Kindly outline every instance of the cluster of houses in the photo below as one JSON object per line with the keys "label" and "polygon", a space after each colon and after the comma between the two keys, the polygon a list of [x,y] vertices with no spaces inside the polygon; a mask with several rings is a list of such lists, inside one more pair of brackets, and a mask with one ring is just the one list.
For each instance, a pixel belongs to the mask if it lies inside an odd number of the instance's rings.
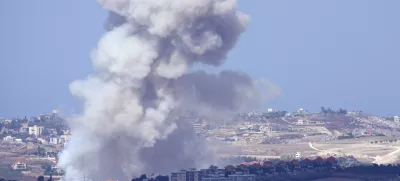
{"label": "cluster of houses", "polygon": [[294,159],[290,161],[277,160],[260,162],[256,161],[250,162],[245,162],[241,163],[237,166],[229,165],[222,169],[215,166],[211,166],[207,169],[195,170],[197,169],[182,170],[178,172],[171,173],[170,178],[171,181],[239,181],[237,180],[255,181],[257,177],[287,173],[290,174],[295,174],[299,172],[315,171],[319,170],[330,169],[336,169],[340,167],[349,167],[358,165],[359,162],[355,159],[351,157],[344,157],[340,158],[330,157],[327,158],[317,157],[314,159],[306,158],[298,160],[299,159]]}

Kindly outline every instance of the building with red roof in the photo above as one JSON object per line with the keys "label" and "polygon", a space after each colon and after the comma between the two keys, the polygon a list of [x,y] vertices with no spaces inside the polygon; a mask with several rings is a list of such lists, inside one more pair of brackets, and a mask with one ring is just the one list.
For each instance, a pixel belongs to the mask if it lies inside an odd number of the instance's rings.
{"label": "building with red roof", "polygon": [[273,165],[274,164],[270,161],[265,161],[263,164],[264,167],[272,167]]}
{"label": "building with red roof", "polygon": [[319,163],[323,163],[324,161],[324,159],[322,157],[318,156],[315,160],[314,158],[314,162]]}
{"label": "building with red roof", "polygon": [[325,161],[329,163],[333,163],[333,164],[337,163],[337,161],[335,157],[331,156],[332,157],[327,158]]}

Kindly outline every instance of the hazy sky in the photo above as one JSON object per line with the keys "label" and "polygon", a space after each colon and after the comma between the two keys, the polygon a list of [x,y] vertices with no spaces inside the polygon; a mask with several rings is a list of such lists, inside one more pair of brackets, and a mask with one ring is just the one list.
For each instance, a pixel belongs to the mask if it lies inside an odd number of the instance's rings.
{"label": "hazy sky", "polygon": [[[353,0],[349,1],[327,0],[239,0],[239,8],[250,15],[252,19],[248,29],[236,47],[230,54],[225,67],[246,72],[256,78],[265,78],[277,84],[282,90],[282,95],[275,100],[267,103],[266,107],[290,110],[295,110],[301,107],[316,111],[322,106],[337,108],[341,107],[384,115],[400,115],[400,96],[398,96],[400,85],[400,25],[398,24],[400,0]],[[103,23],[107,13],[97,5],[95,0],[83,0],[57,1],[51,0],[31,1],[14,0],[10,1],[0,1],[0,20],[1,24],[0,43],[0,116],[28,116],[51,111],[55,107],[67,113],[79,111],[76,101],[69,93],[68,84],[75,79],[84,78],[91,70],[89,54],[103,32]]]}

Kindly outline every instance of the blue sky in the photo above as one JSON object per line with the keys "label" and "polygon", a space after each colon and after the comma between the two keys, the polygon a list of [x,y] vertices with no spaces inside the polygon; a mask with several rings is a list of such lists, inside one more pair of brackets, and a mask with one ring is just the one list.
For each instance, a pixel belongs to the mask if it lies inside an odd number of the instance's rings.
{"label": "blue sky", "polygon": [[[325,0],[239,0],[239,8],[251,16],[251,22],[247,31],[231,53],[224,68],[229,68],[246,72],[256,78],[266,78],[282,88],[282,95],[273,101],[267,102],[266,107],[290,110],[295,110],[301,107],[316,111],[322,106],[337,108],[341,107],[384,115],[400,115],[400,98],[398,94],[400,87],[399,69],[400,65],[400,26],[398,22],[400,1],[396,0],[377,1],[373,0],[353,0],[349,1]],[[91,70],[89,54],[103,32],[103,24],[107,13],[99,7],[94,0],[80,1],[76,0],[66,1],[43,0],[39,1],[30,1],[14,0],[12,1],[0,1],[0,21],[2,25],[0,36],[0,117],[35,115],[57,108],[68,114],[79,110],[78,105],[68,90],[68,84],[75,79],[84,78]]]}

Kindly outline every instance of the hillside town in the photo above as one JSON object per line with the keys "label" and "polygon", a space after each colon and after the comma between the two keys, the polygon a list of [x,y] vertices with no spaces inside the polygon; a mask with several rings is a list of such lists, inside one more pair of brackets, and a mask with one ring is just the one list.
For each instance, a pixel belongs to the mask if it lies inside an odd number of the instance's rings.
{"label": "hillside town", "polygon": [[[221,170],[213,167],[209,170],[200,170],[190,169],[172,173],[168,178],[172,181],[190,180],[182,175],[193,174],[198,176],[192,181],[234,181],[244,179],[251,181],[260,176],[279,174],[283,172],[292,173],[321,169],[318,165],[329,163],[324,169],[345,168],[359,165],[364,161],[358,157],[351,154],[341,154],[334,152],[315,153],[316,149],[322,152],[318,147],[311,151],[303,151],[298,147],[291,149],[279,146],[285,145],[289,146],[310,144],[307,148],[315,148],[312,144],[325,143],[330,141],[362,139],[369,144],[391,144],[397,143],[397,138],[400,134],[399,116],[383,117],[365,114],[360,111],[354,111],[350,112],[344,109],[335,110],[322,108],[320,112],[311,113],[301,108],[294,112],[280,111],[269,109],[265,112],[257,111],[240,114],[230,120],[223,121],[191,115],[183,115],[178,119],[184,119],[193,124],[193,132],[211,141],[217,141],[223,145],[241,148],[238,153],[226,155],[223,152],[219,153],[222,159],[231,159],[229,163],[237,169],[226,176],[226,168]],[[25,180],[34,179],[39,175],[50,176],[54,179],[62,178],[64,171],[57,167],[58,153],[66,147],[72,133],[65,118],[61,117],[56,109],[49,113],[32,117],[16,118],[0,118],[0,136],[1,140],[0,149],[0,175],[6,178],[21,178]],[[258,165],[256,170],[254,171],[253,165]],[[263,148],[267,144],[269,148]]]}

